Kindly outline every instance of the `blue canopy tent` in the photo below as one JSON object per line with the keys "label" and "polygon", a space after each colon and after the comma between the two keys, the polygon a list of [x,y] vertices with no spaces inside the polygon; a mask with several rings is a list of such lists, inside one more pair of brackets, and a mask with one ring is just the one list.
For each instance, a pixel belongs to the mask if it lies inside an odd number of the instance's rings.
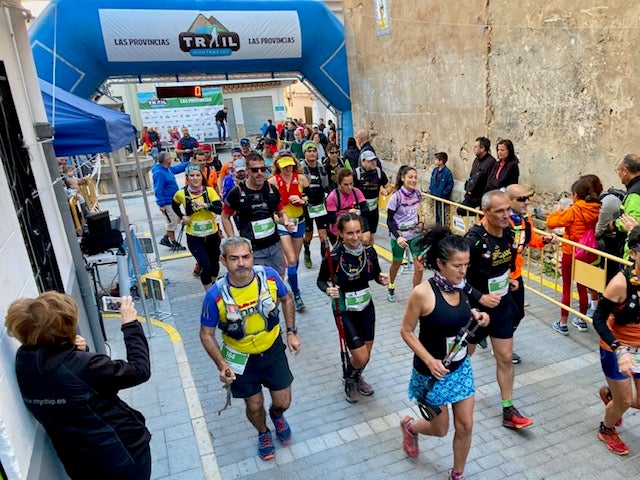
{"label": "blue canopy tent", "polygon": [[[126,238],[127,252],[137,252],[135,237],[129,224],[117,174],[115,162],[111,153],[131,144],[137,166],[140,185],[145,185],[141,172],[135,144],[136,140],[135,131],[128,114],[115,111],[74,95],[39,78],[42,96],[47,116],[54,129],[53,147],[57,156],[68,156],[107,153],[108,156]],[[137,280],[139,291],[143,291],[140,275],[140,261],[136,254],[128,255],[133,268],[134,275]],[[155,237],[145,190],[142,195],[152,236]],[[145,316],[149,320],[144,294],[142,303]],[[77,268],[84,269],[84,261],[79,258]],[[151,335],[150,322],[147,322],[147,329]],[[121,286],[124,275],[120,274]],[[156,250],[156,255],[159,263],[159,257]]]}
{"label": "blue canopy tent", "polygon": [[69,156],[113,152],[130,144],[135,141],[135,132],[128,114],[115,111],[74,95],[45,81],[40,79],[40,86],[48,119],[55,129],[53,145],[57,156]]}

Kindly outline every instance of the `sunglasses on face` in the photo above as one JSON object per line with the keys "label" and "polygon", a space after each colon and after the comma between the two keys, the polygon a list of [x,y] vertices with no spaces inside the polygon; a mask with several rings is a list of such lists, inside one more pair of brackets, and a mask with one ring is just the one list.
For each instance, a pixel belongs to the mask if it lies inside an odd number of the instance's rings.
{"label": "sunglasses on face", "polygon": [[252,167],[248,169],[253,173],[257,173],[260,172],[265,173],[267,169],[266,165],[261,167]]}
{"label": "sunglasses on face", "polygon": [[332,154],[337,154],[340,152],[336,151],[330,151],[327,153]]}
{"label": "sunglasses on face", "polygon": [[516,200],[519,202],[525,202],[529,200],[531,196],[527,195],[526,196],[522,196],[516,197]]}

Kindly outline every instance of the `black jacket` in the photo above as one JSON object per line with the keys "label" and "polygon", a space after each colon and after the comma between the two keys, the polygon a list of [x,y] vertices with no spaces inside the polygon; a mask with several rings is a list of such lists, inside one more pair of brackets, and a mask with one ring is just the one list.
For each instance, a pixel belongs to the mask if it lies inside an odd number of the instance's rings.
{"label": "black jacket", "polygon": [[142,463],[141,459],[149,453],[148,448],[151,435],[145,426],[145,418],[120,399],[117,394],[119,390],[140,384],[150,379],[150,365],[148,345],[140,323],[136,321],[122,325],[128,360],[112,360],[106,355],[78,351],[72,345],[61,345],[46,347],[19,347],[16,358],[16,373],[23,400],[27,408],[45,428],[69,476],[74,479],[85,478],[141,478],[136,468]]}
{"label": "black jacket", "polygon": [[488,152],[481,158],[475,158],[471,171],[465,185],[465,199],[469,205],[476,207],[480,205],[481,198],[486,189],[487,182],[489,173],[497,161]]}

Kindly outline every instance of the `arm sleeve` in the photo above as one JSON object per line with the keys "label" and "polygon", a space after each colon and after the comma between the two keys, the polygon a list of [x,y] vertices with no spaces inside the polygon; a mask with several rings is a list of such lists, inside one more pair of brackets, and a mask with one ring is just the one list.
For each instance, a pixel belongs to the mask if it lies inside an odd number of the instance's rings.
{"label": "arm sleeve", "polygon": [[127,360],[113,360],[105,355],[95,354],[87,365],[86,380],[100,390],[106,389],[115,390],[132,387],[145,382],[150,378],[151,374],[148,344],[141,325],[138,321],[123,324],[121,329],[123,333],[126,350]]}
{"label": "arm sleeve", "polygon": [[329,286],[330,275],[327,258],[325,254],[325,258],[322,261],[316,282],[319,289],[324,293]]}
{"label": "arm sleeve", "polygon": [[615,338],[607,325],[607,320],[612,312],[616,304],[604,296],[599,302],[593,317],[593,325],[599,336],[607,345],[611,345],[615,339]]}
{"label": "arm sleeve", "polygon": [[394,218],[395,214],[395,210],[387,210],[387,226],[389,231],[393,236],[396,240],[399,236],[398,231],[395,225]]}

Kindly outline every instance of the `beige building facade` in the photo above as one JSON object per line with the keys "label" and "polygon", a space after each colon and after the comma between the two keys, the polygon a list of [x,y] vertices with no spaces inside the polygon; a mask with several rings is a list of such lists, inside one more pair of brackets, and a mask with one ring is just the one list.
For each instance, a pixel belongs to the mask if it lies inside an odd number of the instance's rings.
{"label": "beige building facade", "polygon": [[344,0],[344,13],[353,114],[354,130],[369,128],[373,138],[372,142],[381,157],[397,165],[410,164],[429,172],[433,164],[433,153],[446,150],[455,179],[463,182],[472,166],[474,138],[486,135],[494,145],[499,137],[513,140],[520,162],[521,181],[541,191],[565,191],[579,174],[598,173],[606,187],[620,184],[614,170],[615,162],[628,152],[638,152],[637,133],[640,121],[635,103],[640,96],[638,53],[640,5],[635,1],[603,2],[572,0],[541,2],[518,0],[450,2],[443,0],[419,2],[385,1],[389,34],[377,36],[379,0],[358,1]]}

